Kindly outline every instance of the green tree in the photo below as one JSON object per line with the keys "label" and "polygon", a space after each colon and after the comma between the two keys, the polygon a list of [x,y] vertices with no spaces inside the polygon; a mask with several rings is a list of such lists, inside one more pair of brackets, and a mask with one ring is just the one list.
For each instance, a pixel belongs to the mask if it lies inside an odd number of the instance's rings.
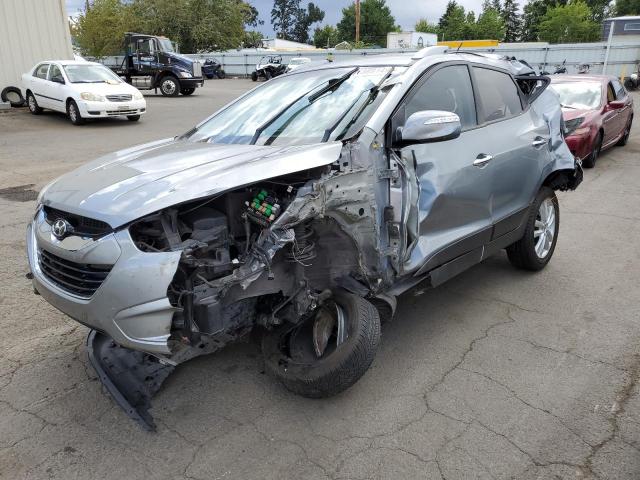
{"label": "green tree", "polygon": [[470,32],[469,31],[464,7],[457,4],[455,0],[450,0],[447,5],[445,11],[439,20],[438,26],[441,40],[462,40],[466,39]]}
{"label": "green tree", "polygon": [[640,0],[616,0],[615,5],[615,14],[619,16],[628,15],[640,15]]}
{"label": "green tree", "polygon": [[604,19],[613,13],[614,8],[611,4],[611,0],[585,0],[585,2],[591,11],[591,19],[595,22],[600,24]]}
{"label": "green tree", "polygon": [[475,36],[479,39],[489,39],[502,40],[505,33],[505,27],[504,22],[498,10],[497,10],[492,6],[482,11],[482,12],[479,16],[475,26]]}
{"label": "green tree", "polygon": [[[385,0],[363,0],[360,5],[360,39],[363,44],[370,44],[386,45],[387,32],[399,31],[399,27],[395,25],[395,20]],[[342,10],[342,18],[337,26],[340,38],[340,40],[345,40],[351,42],[355,41],[355,4],[352,4]]]}
{"label": "green tree", "polygon": [[271,13],[271,22],[277,37],[285,39],[294,39],[296,25],[301,13],[300,0],[274,0],[274,4]]}
{"label": "green tree", "polygon": [[325,12],[315,5],[311,1],[308,5],[306,10],[301,8],[298,10],[298,14],[293,32],[293,40],[303,43],[309,43],[310,39],[309,34],[309,29],[313,23],[321,22],[324,18]]}
{"label": "green tree", "polygon": [[259,13],[257,9],[252,5],[245,2],[241,2],[243,7],[244,15],[244,25],[252,27],[256,27],[259,25],[263,25],[264,21],[259,19]]}
{"label": "green tree", "polygon": [[421,18],[415,23],[414,29],[416,32],[420,32],[438,34],[438,25],[431,23],[425,18]]}
{"label": "green tree", "polygon": [[76,40],[83,54],[92,57],[102,57],[121,53],[123,49],[124,34],[128,29],[126,7],[118,0],[94,0],[93,5],[86,4],[85,11],[78,16],[74,31]]}
{"label": "green tree", "polygon": [[325,26],[316,28],[314,32],[313,43],[315,47],[320,48],[330,48],[335,46],[339,42],[338,29],[331,25],[325,25]]}
{"label": "green tree", "polygon": [[587,4],[579,0],[566,4],[548,8],[539,26],[539,36],[541,40],[553,43],[587,42],[597,40],[600,34],[600,29],[598,24],[591,20],[591,12]]}
{"label": "green tree", "polygon": [[502,8],[501,15],[504,25],[504,42],[516,42],[519,37],[521,29],[521,22],[518,3],[514,0],[505,0]]}
{"label": "green tree", "polygon": [[261,32],[255,31],[245,31],[244,39],[242,43],[243,47],[248,48],[259,48],[262,44],[262,40],[263,36]]}

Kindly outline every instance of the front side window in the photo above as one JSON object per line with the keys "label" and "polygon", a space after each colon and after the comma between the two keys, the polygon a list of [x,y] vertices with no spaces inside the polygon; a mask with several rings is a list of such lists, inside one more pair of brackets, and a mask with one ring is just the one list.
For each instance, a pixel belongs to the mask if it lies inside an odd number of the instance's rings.
{"label": "front side window", "polygon": [[343,67],[306,72],[285,77],[277,77],[246,95],[201,125],[189,136],[189,140],[223,144],[292,145],[302,145],[349,138],[362,129],[386,93],[376,87],[391,71],[392,67],[374,68],[370,67],[348,68]]}
{"label": "front side window", "polygon": [[63,80],[62,72],[61,72],[60,68],[56,65],[51,65],[51,67],[49,73],[49,80],[51,80],[58,79]]}
{"label": "front side window", "polygon": [[47,73],[49,68],[49,64],[42,64],[38,66],[37,66],[34,72],[34,76],[38,78],[45,79],[47,78]]}
{"label": "front side window", "polygon": [[559,83],[553,83],[549,86],[558,96],[562,108],[585,110],[596,109],[601,105],[602,97],[602,88],[600,83],[592,82],[563,82]]}
{"label": "front side window", "polygon": [[123,82],[118,76],[106,67],[99,65],[85,64],[74,64],[70,65],[65,65],[64,68],[68,78],[71,83],[105,83],[114,84]]}
{"label": "front side window", "polygon": [[432,110],[437,110],[456,113],[459,117],[463,128],[471,127],[476,125],[476,111],[473,91],[468,69],[466,65],[453,65],[439,69],[428,78],[415,92],[406,104],[405,115],[405,121],[412,114],[419,111]]}
{"label": "front side window", "polygon": [[619,100],[624,99],[626,96],[626,91],[621,83],[616,79],[615,79],[613,80],[612,81],[613,87],[616,95],[616,99]]}
{"label": "front side window", "polygon": [[481,107],[480,117],[481,123],[491,122],[505,119],[522,113],[522,104],[518,89],[511,76],[502,72],[486,68],[474,67],[474,74],[478,90],[477,93]]}

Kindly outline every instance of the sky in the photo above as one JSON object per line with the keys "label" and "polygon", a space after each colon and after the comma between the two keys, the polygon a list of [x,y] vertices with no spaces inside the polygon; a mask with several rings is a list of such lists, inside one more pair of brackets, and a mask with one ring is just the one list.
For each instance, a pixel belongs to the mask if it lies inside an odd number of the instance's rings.
{"label": "sky", "polygon": [[[448,0],[386,0],[397,22],[404,30],[412,30],[417,20],[423,17],[435,23],[443,13]],[[325,18],[322,24],[330,24],[334,25],[341,19],[341,9],[352,3],[352,0],[312,0],[315,4],[325,11]],[[270,21],[270,16],[273,0],[247,0],[257,8],[264,23],[258,30],[266,36],[273,36],[273,31]],[[84,0],[66,0],[68,15],[75,16],[84,6]],[[457,0],[457,3],[464,6],[466,10],[473,10],[478,14],[481,8],[482,0]],[[306,5],[309,0],[301,0],[301,5]]]}

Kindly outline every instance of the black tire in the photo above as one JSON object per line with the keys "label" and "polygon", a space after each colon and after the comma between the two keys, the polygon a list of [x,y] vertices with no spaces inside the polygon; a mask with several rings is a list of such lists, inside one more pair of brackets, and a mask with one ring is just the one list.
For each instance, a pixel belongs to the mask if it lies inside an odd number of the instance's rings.
{"label": "black tire", "polygon": [[81,125],[85,123],[85,119],[81,115],[78,106],[74,100],[70,100],[67,104],[67,114],[72,124],[77,125]]}
{"label": "black tire", "polygon": [[34,96],[32,92],[27,92],[27,105],[30,111],[33,115],[37,115],[41,114],[43,110],[42,108],[38,106],[37,101]]}
{"label": "black tire", "polygon": [[623,135],[616,144],[618,146],[625,146],[628,142],[632,125],[633,116],[631,116],[628,121]]}
{"label": "black tire", "polygon": [[256,71],[255,71],[251,73],[251,80],[255,82],[258,80],[258,75]]}
{"label": "black tire", "polygon": [[140,120],[141,116],[139,115],[131,115],[127,116],[127,118],[129,121],[136,122]]}
{"label": "black tire", "polygon": [[265,78],[265,81],[267,81],[271,79],[272,78],[272,74],[269,70],[265,70],[264,74]]}
{"label": "black tire", "polygon": [[[312,342],[308,332],[313,329],[311,320],[304,321],[293,327],[289,324],[277,328],[265,334],[262,345],[266,371],[278,379],[288,390],[299,395],[310,398],[325,398],[338,394],[355,384],[364,374],[372,363],[380,341],[380,320],[377,309],[368,301],[356,295],[341,291],[334,293],[332,300],[342,308],[346,318],[348,337],[341,345],[318,359],[315,355]],[[308,338],[309,342],[294,343],[299,338]]]}
{"label": "black tire", "polygon": [[636,89],[636,85],[634,81],[630,78],[626,78],[624,82],[624,85],[627,91],[632,91]]}
{"label": "black tire", "polygon": [[0,99],[4,102],[10,103],[11,107],[17,108],[23,106],[25,102],[25,100],[19,88],[10,86],[3,89],[0,95]]}
{"label": "black tire", "polygon": [[167,75],[160,80],[160,90],[163,96],[172,97],[179,95],[180,91],[180,85],[178,79],[172,75]]}
{"label": "black tire", "polygon": [[[512,265],[518,268],[533,271],[538,271],[544,268],[551,258],[554,252],[559,232],[559,228],[560,214],[558,201],[554,191],[548,187],[542,187],[538,193],[532,205],[528,216],[526,220],[527,224],[522,238],[507,248],[507,252],[508,258]],[[535,249],[536,241],[534,234],[536,229],[535,223],[539,218],[539,210],[542,203],[549,198],[554,210],[555,216],[553,237],[547,253],[542,257],[537,254]]]}
{"label": "black tire", "polygon": [[195,92],[195,88],[183,88],[180,93],[185,96],[188,96],[194,93]]}
{"label": "black tire", "polygon": [[208,79],[213,79],[215,76],[215,74],[213,73],[205,73],[205,77]]}
{"label": "black tire", "polygon": [[601,151],[602,145],[602,133],[600,132],[596,138],[593,145],[591,153],[584,159],[582,163],[584,168],[592,168],[594,167],[599,156]]}
{"label": "black tire", "polygon": [[220,69],[217,73],[219,79],[224,79],[226,78],[226,74],[224,70]]}

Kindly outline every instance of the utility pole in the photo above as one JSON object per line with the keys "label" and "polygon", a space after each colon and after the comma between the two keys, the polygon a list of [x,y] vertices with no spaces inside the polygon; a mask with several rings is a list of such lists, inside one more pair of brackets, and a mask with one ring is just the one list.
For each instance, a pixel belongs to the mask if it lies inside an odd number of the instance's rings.
{"label": "utility pole", "polygon": [[355,0],[355,40],[356,44],[359,42],[360,38],[360,0]]}

